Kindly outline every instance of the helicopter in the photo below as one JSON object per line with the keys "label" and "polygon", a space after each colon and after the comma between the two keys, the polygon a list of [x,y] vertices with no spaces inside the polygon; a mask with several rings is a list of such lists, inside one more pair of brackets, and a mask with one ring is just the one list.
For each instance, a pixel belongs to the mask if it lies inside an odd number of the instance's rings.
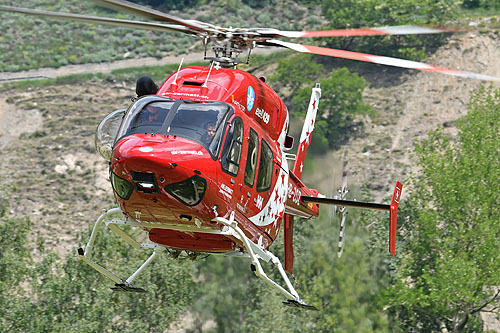
{"label": "helicopter", "polygon": [[[138,78],[136,89],[137,95],[128,108],[113,111],[102,120],[96,131],[96,150],[109,164],[109,177],[118,207],[107,210],[97,219],[85,248],[78,249],[79,258],[116,284],[112,289],[117,291],[140,292],[146,291],[134,285],[135,278],[162,252],[176,258],[183,253],[194,259],[201,254],[218,254],[241,257],[250,260],[252,272],[287,298],[284,304],[306,309],[316,309],[302,300],[287,274],[292,272],[294,259],[293,244],[294,218],[317,219],[321,204],[337,206],[340,223],[339,256],[343,249],[346,206],[389,211],[389,252],[395,255],[398,208],[404,185],[396,181],[390,204],[346,200],[347,186],[345,176],[338,196],[329,199],[301,181],[306,154],[310,144],[321,94],[319,83],[313,88],[296,155],[288,153],[293,147],[293,137],[289,136],[290,121],[287,107],[275,91],[263,79],[236,68],[238,64],[249,63],[252,50],[257,47],[275,46],[302,52],[483,80],[500,81],[497,77],[434,66],[419,62],[282,41],[276,38],[324,37],[443,33],[446,29],[412,26],[404,26],[316,31],[284,31],[268,28],[224,28],[194,20],[187,20],[122,0],[93,0],[99,5],[116,10],[133,13],[159,22],[145,22],[0,6],[0,11],[132,28],[188,34],[202,39],[205,51],[204,60],[210,61],[210,66],[181,66],[159,86],[146,77]],[[126,280],[98,263],[91,256],[96,237],[104,224],[123,241],[138,250],[151,249],[153,254]],[[284,227],[284,265],[269,249]],[[140,243],[124,230],[123,226],[139,228],[147,234],[149,242]],[[284,285],[277,282],[265,273],[262,262],[271,262],[281,275]],[[214,56],[206,56],[211,44]],[[239,58],[244,51],[248,52],[244,61]],[[289,168],[288,161],[293,161],[293,168]]]}

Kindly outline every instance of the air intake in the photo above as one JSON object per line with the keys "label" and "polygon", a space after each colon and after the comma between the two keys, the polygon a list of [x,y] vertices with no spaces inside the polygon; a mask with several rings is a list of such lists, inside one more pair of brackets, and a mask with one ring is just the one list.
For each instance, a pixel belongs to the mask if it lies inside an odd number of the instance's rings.
{"label": "air intake", "polygon": [[203,84],[203,82],[186,81],[183,81],[183,85],[193,86],[197,87],[201,87]]}

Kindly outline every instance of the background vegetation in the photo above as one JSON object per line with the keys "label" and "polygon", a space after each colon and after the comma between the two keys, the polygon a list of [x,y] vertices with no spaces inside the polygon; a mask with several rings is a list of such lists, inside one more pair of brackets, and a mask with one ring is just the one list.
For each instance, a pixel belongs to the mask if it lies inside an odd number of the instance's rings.
{"label": "background vegetation", "polygon": [[[64,331],[83,332],[123,331],[128,332],[157,332],[160,327],[167,327],[191,303],[194,283],[190,274],[190,263],[168,260],[154,262],[142,278],[151,283],[148,293],[141,294],[109,292],[109,281],[105,281],[103,277],[95,275],[93,270],[76,257],[76,252],[63,261],[49,249],[41,247],[36,249],[43,260],[38,262],[32,261],[31,250],[27,245],[27,237],[32,222],[25,218],[12,218],[1,215],[0,220],[0,247],[2,251],[0,257],[0,304],[2,308],[0,319],[0,327],[2,331],[17,332],[60,332]],[[106,261],[106,266],[123,271],[126,266],[129,276],[147,257],[145,253],[138,253],[123,246],[119,240],[106,233],[100,238],[93,255]],[[86,240],[90,230],[86,230],[83,234]]]}

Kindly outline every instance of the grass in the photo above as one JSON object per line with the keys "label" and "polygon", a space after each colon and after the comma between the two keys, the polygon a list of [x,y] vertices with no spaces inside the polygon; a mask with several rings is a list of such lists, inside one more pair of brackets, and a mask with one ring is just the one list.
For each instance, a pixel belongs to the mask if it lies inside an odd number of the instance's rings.
{"label": "grass", "polygon": [[[44,67],[59,67],[70,64],[96,63],[149,56],[159,58],[169,55],[177,55],[191,52],[193,48],[199,48],[201,44],[198,38],[179,33],[165,33],[105,26],[97,24],[86,24],[60,20],[44,19],[34,16],[0,12],[0,71],[16,71]],[[227,8],[213,5],[215,1],[209,1],[195,10],[170,11],[169,14],[188,19],[199,19],[225,27],[267,27],[285,30],[301,30],[305,28],[312,30],[319,27],[321,20],[308,20],[303,27],[300,22],[311,16],[314,10],[287,0],[262,8],[253,8],[243,5],[228,16]],[[16,3],[0,0],[0,5],[15,6],[41,10],[58,11],[123,19],[144,20],[144,18],[102,9],[91,1],[69,0],[64,1],[50,0],[28,0]],[[282,14],[283,10],[289,14],[285,18]]]}
{"label": "grass", "polygon": [[[177,69],[179,65],[165,65],[163,66],[152,66],[134,67],[115,70],[108,74],[99,73],[93,74],[73,74],[56,78],[27,80],[23,81],[8,82],[3,84],[0,88],[0,92],[15,89],[26,90],[24,89],[42,88],[47,86],[74,85],[79,85],[87,83],[91,81],[103,80],[112,82],[117,80],[128,81],[135,81],[139,76],[146,75],[150,76],[154,80],[158,82],[165,79]],[[206,65],[206,62],[197,62],[183,65],[183,67],[191,65]]]}
{"label": "grass", "polygon": [[[103,80],[111,82],[116,81],[135,82],[137,78],[143,75],[149,76],[156,82],[160,84],[173,73],[178,69],[179,64],[169,64],[171,65],[153,66],[144,66],[132,67],[114,70],[107,74],[100,73],[90,74],[73,74],[56,78],[7,82],[0,86],[0,92],[16,89],[24,90],[28,89],[41,88],[48,86],[75,85],[81,85],[93,81],[98,81]],[[278,58],[282,58],[287,56],[292,52],[288,51],[274,53],[269,55],[253,55],[251,59],[251,65],[239,65],[237,69],[246,70],[251,70],[254,68],[270,64]],[[190,66],[206,66],[207,62],[203,61],[199,61],[187,64],[183,64],[183,67]]]}

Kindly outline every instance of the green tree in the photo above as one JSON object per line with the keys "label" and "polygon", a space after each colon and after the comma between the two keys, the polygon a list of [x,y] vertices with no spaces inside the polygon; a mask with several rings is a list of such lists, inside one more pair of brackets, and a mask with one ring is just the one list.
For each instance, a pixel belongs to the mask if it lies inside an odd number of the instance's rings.
{"label": "green tree", "polygon": [[30,250],[26,245],[27,236],[30,228],[30,222],[25,219],[8,218],[4,216],[0,216],[0,314],[0,330],[5,331],[14,331],[18,321],[25,321],[25,316],[29,309],[29,303],[25,300],[24,293],[21,289],[21,284],[26,282],[29,271],[28,266],[32,262]]}
{"label": "green tree", "polygon": [[355,231],[350,225],[348,244],[346,243],[345,251],[341,259],[336,259],[336,250],[335,233],[331,233],[328,240],[313,241],[307,262],[299,268],[302,272],[301,286],[304,291],[304,297],[320,310],[312,315],[316,318],[315,329],[322,332],[370,332],[387,330],[388,323],[382,309],[378,307],[376,300],[382,282],[375,269],[379,263],[378,256],[369,253],[365,246],[364,233],[360,230]]}
{"label": "green tree", "polygon": [[[309,304],[316,306],[319,311],[310,311],[283,306],[284,297],[255,276],[250,270],[248,261],[244,259],[215,257],[199,264],[200,275],[204,277],[203,288],[194,308],[195,312],[200,318],[198,330],[203,322],[212,317],[217,324],[216,331],[221,332],[355,332],[387,331],[387,319],[376,301],[378,292],[383,282],[377,270],[378,256],[370,254],[365,247],[366,235],[364,231],[349,224],[349,236],[344,255],[341,259],[336,259],[338,226],[327,213],[315,221],[297,220],[294,227],[295,233],[294,245],[295,257],[294,273],[297,280],[296,288],[301,297]],[[280,275],[271,264],[265,264],[266,274],[278,282],[283,283]],[[270,248],[283,261],[283,242],[281,236]]]}
{"label": "green tree", "polygon": [[479,8],[490,9],[496,9],[500,8],[500,2],[497,0],[464,0],[462,3],[462,7],[469,9],[475,9]]}
{"label": "green tree", "polygon": [[[322,92],[321,98],[318,109],[313,137],[313,144],[311,148],[320,151],[330,147],[339,148],[346,140],[354,131],[354,117],[359,114],[364,114],[370,111],[371,107],[363,102],[363,91],[366,86],[366,81],[355,73],[350,73],[346,67],[330,73],[329,77],[319,80]],[[293,97],[292,102],[295,110],[306,110],[310,99],[311,89],[309,86],[298,90]]]}
{"label": "green tree", "polygon": [[278,87],[286,87],[290,88],[293,94],[300,88],[305,85],[309,86],[315,82],[321,74],[324,69],[322,65],[313,61],[313,55],[309,54],[298,54],[278,61],[278,66],[274,75],[270,77],[270,82],[277,84]]}
{"label": "green tree", "polygon": [[[0,323],[0,331],[11,332],[102,332],[107,330],[130,332],[156,332],[166,330],[190,303],[194,285],[190,272],[190,262],[179,262],[161,257],[138,277],[137,284],[142,285],[147,289],[147,293],[114,293],[109,288],[111,282],[85,264],[75,256],[70,256],[64,261],[60,259],[52,252],[40,249],[44,259],[40,262],[33,262],[27,242],[30,222],[25,219],[0,217]],[[105,232],[93,254],[97,257],[105,257],[109,264],[116,270],[135,270],[148,255],[132,251],[116,237]]]}
{"label": "green tree", "polygon": [[[401,0],[368,0],[364,1],[346,0],[324,0],[321,5],[323,14],[329,23],[326,28],[336,29],[417,24],[436,24],[455,18],[457,5],[455,0]],[[425,49],[431,50],[440,45],[445,39],[440,35],[413,36],[409,35],[403,36],[376,36],[362,37],[332,38],[322,41],[329,47],[346,49],[383,55],[407,58],[414,60],[425,58]]]}
{"label": "green tree", "polygon": [[414,209],[402,218],[407,220],[400,230],[404,237],[403,250],[399,251],[402,260],[396,265],[398,270],[394,286],[387,291],[388,312],[399,322],[405,331],[437,331],[446,329],[453,332],[482,331],[479,313],[487,311],[498,312],[500,292],[498,286],[500,279],[500,200],[500,150],[500,90],[487,89],[483,87],[474,93],[470,103],[468,114],[457,121],[459,132],[456,140],[449,139],[442,130],[431,131],[428,138],[417,145],[416,151],[422,176],[415,179],[409,201]]}

